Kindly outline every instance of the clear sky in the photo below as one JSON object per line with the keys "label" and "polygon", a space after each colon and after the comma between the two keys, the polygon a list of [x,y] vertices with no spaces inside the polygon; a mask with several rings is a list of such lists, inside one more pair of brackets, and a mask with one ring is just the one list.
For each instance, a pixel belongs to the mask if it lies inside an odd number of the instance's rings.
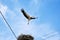
{"label": "clear sky", "polygon": [[[60,40],[60,0],[0,0],[0,10],[3,14],[10,25],[17,37],[21,34],[29,34],[33,36],[34,38],[34,40]],[[7,25],[3,19],[1,15],[0,16],[0,40],[16,40],[16,39]],[[31,20],[29,25],[27,25],[27,20],[23,15],[21,12],[21,8],[25,8],[24,9],[29,15],[33,16],[38,17],[38,19],[32,20]]]}

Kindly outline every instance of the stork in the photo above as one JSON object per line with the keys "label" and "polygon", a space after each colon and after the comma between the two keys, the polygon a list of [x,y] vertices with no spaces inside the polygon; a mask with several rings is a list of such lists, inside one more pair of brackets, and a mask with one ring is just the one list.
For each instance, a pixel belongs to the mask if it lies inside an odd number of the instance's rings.
{"label": "stork", "polygon": [[28,20],[28,25],[29,23],[29,21],[33,19],[36,19],[36,17],[33,17],[27,14],[23,8],[22,7],[21,11],[26,19]]}

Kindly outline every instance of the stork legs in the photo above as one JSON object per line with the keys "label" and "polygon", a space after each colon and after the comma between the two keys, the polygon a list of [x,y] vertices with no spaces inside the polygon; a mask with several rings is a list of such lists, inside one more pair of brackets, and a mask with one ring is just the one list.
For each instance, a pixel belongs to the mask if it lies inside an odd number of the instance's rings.
{"label": "stork legs", "polygon": [[28,22],[27,24],[29,24],[29,19]]}

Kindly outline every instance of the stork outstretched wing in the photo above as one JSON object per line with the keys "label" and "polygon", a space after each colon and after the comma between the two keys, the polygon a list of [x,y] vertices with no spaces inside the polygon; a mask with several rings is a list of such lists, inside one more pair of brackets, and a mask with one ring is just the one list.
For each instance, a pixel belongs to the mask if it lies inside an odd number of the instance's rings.
{"label": "stork outstretched wing", "polygon": [[21,9],[21,11],[26,18],[29,19],[31,17],[23,10],[25,9]]}

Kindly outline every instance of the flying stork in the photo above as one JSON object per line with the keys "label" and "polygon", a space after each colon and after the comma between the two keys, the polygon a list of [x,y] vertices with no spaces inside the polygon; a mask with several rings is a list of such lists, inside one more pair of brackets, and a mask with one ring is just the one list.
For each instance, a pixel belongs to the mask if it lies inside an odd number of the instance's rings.
{"label": "flying stork", "polygon": [[28,21],[28,25],[29,23],[29,21],[33,19],[36,19],[36,17],[33,17],[27,14],[23,8],[22,7],[21,11],[24,16],[24,18],[25,16]]}

